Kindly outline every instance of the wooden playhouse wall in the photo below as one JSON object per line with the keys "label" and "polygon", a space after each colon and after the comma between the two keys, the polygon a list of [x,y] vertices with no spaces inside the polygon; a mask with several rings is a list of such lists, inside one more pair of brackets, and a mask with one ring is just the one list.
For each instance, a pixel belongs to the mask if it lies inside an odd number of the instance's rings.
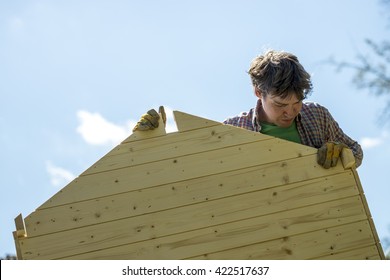
{"label": "wooden playhouse wall", "polygon": [[20,215],[16,219],[15,243],[19,259],[384,259],[383,252],[354,166],[340,163],[334,168],[326,170],[316,164],[316,149],[219,123],[176,111],[175,118],[179,132],[166,134],[162,124],[157,130],[133,134],[24,219]]}

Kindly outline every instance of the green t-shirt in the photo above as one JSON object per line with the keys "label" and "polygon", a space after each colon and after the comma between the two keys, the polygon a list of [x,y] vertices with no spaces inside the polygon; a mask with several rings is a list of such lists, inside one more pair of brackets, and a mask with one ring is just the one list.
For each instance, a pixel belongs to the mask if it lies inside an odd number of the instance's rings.
{"label": "green t-shirt", "polygon": [[272,136],[298,143],[302,143],[301,142],[300,136],[297,129],[295,119],[292,124],[288,127],[287,128],[279,127],[273,124],[265,123],[261,123],[261,133]]}

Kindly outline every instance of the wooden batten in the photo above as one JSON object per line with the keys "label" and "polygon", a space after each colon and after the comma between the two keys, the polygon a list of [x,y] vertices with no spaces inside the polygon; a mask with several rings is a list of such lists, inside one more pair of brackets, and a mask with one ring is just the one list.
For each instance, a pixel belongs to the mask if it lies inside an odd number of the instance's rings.
{"label": "wooden batten", "polygon": [[19,241],[20,237],[18,237],[17,231],[13,231],[13,235],[14,241],[16,252],[17,259],[21,260],[22,259],[24,258],[22,252],[22,250],[21,250]]}
{"label": "wooden batten", "polygon": [[176,124],[179,131],[179,132],[183,132],[196,129],[218,125],[221,125],[221,123],[207,119],[198,117],[182,112],[178,111],[177,111],[173,112]]}
{"label": "wooden batten", "polygon": [[385,255],[378,235],[376,230],[372,216],[370,211],[361,182],[356,169],[352,170],[356,183],[356,185],[359,191],[359,194],[361,198],[363,204],[364,210],[365,211],[368,218],[369,219],[367,219],[371,226],[372,230],[373,237],[375,241],[377,248],[378,251],[380,255],[381,259],[385,259]]}
{"label": "wooden batten", "polygon": [[22,215],[23,214],[19,214],[15,219],[16,235],[18,238],[25,237],[26,237],[27,233],[26,232],[24,221]]}
{"label": "wooden batten", "polygon": [[351,149],[344,148],[341,153],[341,158],[343,165],[345,169],[356,168],[356,163],[355,158]]}
{"label": "wooden batten", "polygon": [[19,259],[385,259],[355,166],[355,161],[350,150],[344,148],[341,160],[335,167],[326,170],[316,163],[317,149],[249,131],[178,111],[173,112],[179,131],[167,134],[162,119],[158,128],[150,131],[136,131],[24,219],[19,215],[15,220],[16,230],[13,234]]}
{"label": "wooden batten", "polygon": [[22,253],[20,241],[27,237],[27,234],[22,214],[20,214],[14,219],[15,223],[16,231],[13,231],[13,234],[16,251],[17,257],[17,259],[23,259],[23,255]]}

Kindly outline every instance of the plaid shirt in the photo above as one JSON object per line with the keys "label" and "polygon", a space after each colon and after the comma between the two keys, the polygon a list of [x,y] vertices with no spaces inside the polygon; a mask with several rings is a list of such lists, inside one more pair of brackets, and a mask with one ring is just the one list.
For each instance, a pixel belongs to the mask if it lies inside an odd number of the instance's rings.
{"label": "plaid shirt", "polygon": [[[359,144],[344,133],[327,109],[317,103],[311,102],[303,102],[302,108],[296,119],[296,126],[301,139],[302,144],[313,147],[318,149],[327,142],[336,142],[343,143],[351,149],[355,157],[357,167],[361,164],[363,157],[363,152]],[[240,115],[226,119],[223,123],[254,131],[261,132],[261,127],[257,117],[257,113],[261,105],[262,104],[258,101],[256,109],[254,108],[250,109],[249,112],[242,112]]]}

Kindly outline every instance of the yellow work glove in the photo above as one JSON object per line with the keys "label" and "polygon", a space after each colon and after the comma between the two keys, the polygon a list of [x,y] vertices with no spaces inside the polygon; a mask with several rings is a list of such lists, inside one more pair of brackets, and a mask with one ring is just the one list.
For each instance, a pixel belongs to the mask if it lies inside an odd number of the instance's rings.
{"label": "yellow work glove", "polygon": [[317,158],[317,162],[326,169],[336,166],[339,158],[340,158],[342,149],[347,147],[345,144],[333,142],[326,142],[322,147],[318,149]]}
{"label": "yellow work glove", "polygon": [[[158,127],[159,123],[160,115],[153,109],[150,110],[146,112],[148,113],[142,115],[140,119],[137,123],[133,129],[133,132],[138,131],[143,131],[152,130]],[[163,119],[164,124],[165,126],[166,120],[166,116],[165,111],[163,106],[159,106],[159,111]]]}

